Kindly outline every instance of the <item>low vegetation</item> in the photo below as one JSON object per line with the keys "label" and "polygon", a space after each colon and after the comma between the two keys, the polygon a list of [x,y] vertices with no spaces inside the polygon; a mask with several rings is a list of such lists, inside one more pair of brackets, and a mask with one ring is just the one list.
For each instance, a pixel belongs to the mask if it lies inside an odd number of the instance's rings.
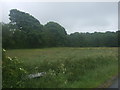
{"label": "low vegetation", "polygon": [[[99,86],[107,80],[118,73],[118,55],[117,48],[104,47],[84,48],[72,48],[64,47],[62,48],[54,48],[34,49],[20,49],[8,50],[7,52],[7,56],[13,57],[16,56],[22,63],[23,61],[23,66],[28,72],[28,74],[36,73],[41,72],[46,72],[46,75],[40,78],[29,79],[24,81],[24,86],[22,87],[31,88],[95,88]],[[3,80],[5,79],[4,77]]]}
{"label": "low vegetation", "polygon": [[22,62],[15,57],[13,58],[6,56],[6,50],[3,49],[2,52],[2,87],[5,88],[19,88],[24,87],[24,83],[23,78],[27,73],[27,72],[24,68]]}

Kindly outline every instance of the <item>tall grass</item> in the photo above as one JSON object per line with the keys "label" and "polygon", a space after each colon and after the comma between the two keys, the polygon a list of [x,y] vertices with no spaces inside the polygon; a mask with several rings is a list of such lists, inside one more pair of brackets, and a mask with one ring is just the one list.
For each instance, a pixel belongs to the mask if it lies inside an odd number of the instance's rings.
{"label": "tall grass", "polygon": [[34,49],[12,50],[8,50],[7,54],[10,56],[16,56],[24,63],[24,67],[30,72],[28,73],[46,72],[47,73],[44,77],[28,80],[25,81],[25,87],[40,88],[48,87],[49,88],[63,88],[70,88],[68,87],[75,88],[93,88],[97,87],[104,82],[109,79],[114,75],[117,74],[118,64],[118,55],[117,48],[107,48],[103,47],[97,48],[69,48],[65,47],[67,48],[54,48],[38,49]]}

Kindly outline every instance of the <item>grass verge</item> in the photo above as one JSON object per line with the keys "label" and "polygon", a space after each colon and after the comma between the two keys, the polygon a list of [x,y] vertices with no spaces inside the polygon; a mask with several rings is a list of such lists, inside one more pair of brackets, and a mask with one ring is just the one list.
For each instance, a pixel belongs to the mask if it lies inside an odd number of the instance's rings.
{"label": "grass verge", "polygon": [[14,50],[8,50],[8,52],[7,52],[9,56],[16,56],[21,59],[22,62],[23,60],[24,66],[28,71],[30,73],[45,72],[47,73],[44,77],[40,78],[33,79],[25,81],[26,82],[24,86],[27,88],[96,88],[109,79],[118,72],[118,55],[117,48],[108,48],[102,47],[104,48],[98,47],[100,48],[54,48],[40,49]]}

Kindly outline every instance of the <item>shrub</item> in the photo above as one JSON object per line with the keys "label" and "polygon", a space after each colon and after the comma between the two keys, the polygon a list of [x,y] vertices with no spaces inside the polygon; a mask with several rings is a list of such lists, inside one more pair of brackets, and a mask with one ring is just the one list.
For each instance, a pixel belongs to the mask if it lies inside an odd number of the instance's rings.
{"label": "shrub", "polygon": [[27,73],[25,69],[23,68],[22,64],[23,63],[19,61],[16,57],[12,58],[11,57],[7,57],[5,53],[6,52],[3,48],[2,53],[2,78],[3,76],[2,81],[2,87],[5,88],[14,88],[19,87],[17,88],[24,87],[24,83],[23,78],[26,74]]}

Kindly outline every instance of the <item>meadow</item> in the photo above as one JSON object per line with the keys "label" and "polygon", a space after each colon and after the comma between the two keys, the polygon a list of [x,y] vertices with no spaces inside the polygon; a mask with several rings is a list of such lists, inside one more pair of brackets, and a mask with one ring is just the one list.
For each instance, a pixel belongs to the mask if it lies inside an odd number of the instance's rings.
{"label": "meadow", "polygon": [[23,62],[23,65],[28,72],[28,74],[42,72],[46,72],[46,75],[40,78],[29,79],[25,80],[25,82],[24,84],[26,88],[94,88],[98,87],[106,81],[110,79],[112,76],[117,75],[118,71],[118,48],[112,47],[90,47],[82,48],[62,47],[58,47],[56,48],[52,48],[32,49],[17,49],[7,50],[7,56],[13,57],[17,56],[16,57]]}

